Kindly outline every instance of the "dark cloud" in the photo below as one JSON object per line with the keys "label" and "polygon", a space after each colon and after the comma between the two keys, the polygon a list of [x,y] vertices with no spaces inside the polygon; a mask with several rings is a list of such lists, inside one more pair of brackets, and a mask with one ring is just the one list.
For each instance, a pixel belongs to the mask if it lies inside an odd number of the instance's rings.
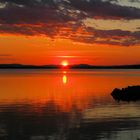
{"label": "dark cloud", "polygon": [[74,36],[70,39],[77,41],[83,42],[84,44],[84,42],[92,44],[94,43],[105,44],[117,45],[126,46],[132,46],[138,44],[140,44],[140,31],[133,32],[120,30],[98,30],[91,28],[86,29],[89,31],[89,36],[83,36],[82,34],[78,36]]}
{"label": "dark cloud", "polygon": [[9,54],[0,54],[0,57],[11,57],[13,55]]}
{"label": "dark cloud", "polygon": [[52,0],[0,0],[0,2],[6,3],[19,5],[28,6],[39,6],[45,4],[54,5],[54,1]]}
{"label": "dark cloud", "polygon": [[114,19],[140,19],[140,9],[132,7],[123,6],[113,3],[118,1],[116,0],[0,0],[0,3],[4,5],[0,9],[0,33],[22,34],[25,35],[45,35],[52,38],[59,37],[76,41],[87,43],[103,43],[124,45],[128,46],[138,44],[140,39],[140,32],[134,32],[118,30],[99,30],[91,28],[88,28],[83,25],[83,19],[88,18]]}
{"label": "dark cloud", "polygon": [[[55,11],[57,10],[59,11],[61,5],[61,8],[65,9],[65,13],[69,8],[69,10],[74,9],[78,10],[82,12],[86,12],[87,14],[87,16],[97,17],[106,18],[118,18],[135,19],[139,19],[140,17],[140,9],[130,7],[122,6],[117,4],[111,3],[114,1],[118,1],[116,0],[77,0],[27,0],[29,1],[25,0],[0,0],[0,2],[7,3],[7,7],[9,8],[14,6],[19,7],[23,6],[22,9],[26,10],[23,12],[29,11],[25,8],[30,8],[30,13],[29,17],[31,15],[31,11],[34,12],[35,12],[33,15],[37,14],[38,11],[40,16],[40,12],[46,12],[47,14],[47,9],[50,9]],[[36,13],[34,10],[34,8],[36,8]],[[134,0],[133,1],[130,2],[134,2]],[[22,11],[20,10],[19,10],[20,12]],[[10,9],[13,10],[15,9]]]}
{"label": "dark cloud", "polygon": [[14,55],[8,54],[0,54],[0,61],[4,61],[11,60],[9,61],[17,60],[12,56]]}
{"label": "dark cloud", "polygon": [[62,17],[59,18],[59,16],[57,12],[49,7],[50,8],[35,7],[29,8],[31,7],[24,7],[22,8],[14,6],[9,6],[11,7],[5,7],[7,8],[0,9],[0,19],[1,23],[6,24],[32,24],[43,23],[56,22],[56,21],[58,22],[62,20],[67,20],[67,17],[64,18],[66,19],[62,19]]}
{"label": "dark cloud", "polygon": [[112,1],[104,1],[104,2],[101,0],[91,0],[88,2],[89,1],[77,0],[71,0],[71,5],[77,9],[81,10],[88,13],[88,16],[102,18],[112,18],[116,19],[120,18],[129,19],[139,19],[140,17],[140,9],[130,7],[126,7],[119,5],[117,5],[110,2]]}

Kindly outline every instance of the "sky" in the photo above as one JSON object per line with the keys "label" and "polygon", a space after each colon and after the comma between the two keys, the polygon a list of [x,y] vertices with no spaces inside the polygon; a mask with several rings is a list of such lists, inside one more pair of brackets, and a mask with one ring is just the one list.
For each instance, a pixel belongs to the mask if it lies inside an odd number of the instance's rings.
{"label": "sky", "polygon": [[140,64],[140,0],[0,0],[0,63],[10,63],[31,64],[35,65],[54,64],[60,64],[64,61],[66,61],[70,64],[81,64],[104,65],[112,65],[135,64]]}

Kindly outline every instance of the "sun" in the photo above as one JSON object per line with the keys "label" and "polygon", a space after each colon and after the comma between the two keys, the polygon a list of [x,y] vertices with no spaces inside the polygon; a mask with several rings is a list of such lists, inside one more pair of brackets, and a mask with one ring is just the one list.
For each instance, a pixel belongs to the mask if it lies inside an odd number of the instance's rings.
{"label": "sun", "polygon": [[67,67],[68,66],[68,62],[66,61],[62,61],[61,65],[64,67]]}

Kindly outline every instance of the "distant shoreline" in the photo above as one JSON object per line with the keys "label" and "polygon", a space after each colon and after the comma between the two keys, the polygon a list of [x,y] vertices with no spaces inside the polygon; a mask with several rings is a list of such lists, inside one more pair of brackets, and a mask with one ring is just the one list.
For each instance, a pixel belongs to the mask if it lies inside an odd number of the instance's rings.
{"label": "distant shoreline", "polygon": [[112,66],[96,66],[84,64],[74,65],[70,65],[66,67],[62,67],[61,65],[41,65],[43,66],[30,65],[14,64],[0,64],[0,69],[140,69],[140,65],[128,65]]}

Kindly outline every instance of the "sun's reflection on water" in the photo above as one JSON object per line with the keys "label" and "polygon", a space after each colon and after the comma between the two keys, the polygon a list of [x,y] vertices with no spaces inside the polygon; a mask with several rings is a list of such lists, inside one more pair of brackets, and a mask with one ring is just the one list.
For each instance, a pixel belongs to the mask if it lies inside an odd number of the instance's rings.
{"label": "sun's reflection on water", "polygon": [[63,77],[62,78],[63,84],[67,84],[68,79],[66,73],[68,72],[64,71],[63,72]]}

